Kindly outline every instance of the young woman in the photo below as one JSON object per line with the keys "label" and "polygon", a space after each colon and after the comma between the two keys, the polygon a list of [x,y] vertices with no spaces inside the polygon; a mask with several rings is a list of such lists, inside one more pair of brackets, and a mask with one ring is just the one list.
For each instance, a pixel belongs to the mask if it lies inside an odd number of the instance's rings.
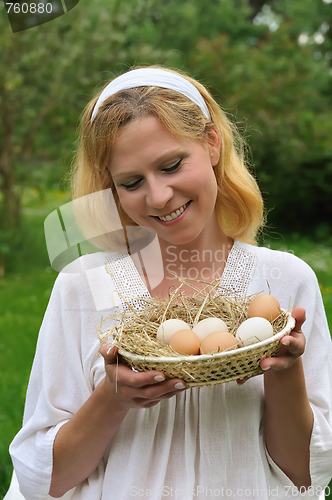
{"label": "young woman", "polygon": [[[277,498],[319,498],[332,475],[332,384],[331,341],[317,280],[312,270],[302,261],[291,254],[256,247],[256,234],[263,224],[262,198],[255,181],[246,168],[238,134],[226,116],[203,86],[188,76],[158,67],[134,69],[109,83],[88,105],[82,119],[79,148],[73,176],[73,199],[82,200],[78,216],[83,232],[98,226],[99,246],[107,251],[99,254],[100,267],[84,271],[86,256],[80,257],[83,272],[62,272],[58,276],[41,329],[28,390],[23,427],[14,440],[10,449],[22,494],[28,500],[42,500],[48,496],[85,500],[127,500],[133,497],[160,499],[167,496],[184,499],[221,497],[262,499]],[[160,371],[136,373],[117,360],[117,348],[103,345],[100,357],[95,356],[100,346],[95,332],[100,319],[115,311],[111,300],[102,311],[96,305],[96,282],[100,298],[111,297],[112,292],[134,293],[138,296],[165,297],[176,284],[173,273],[205,281],[221,277],[220,288],[237,297],[271,291],[282,307],[296,306],[292,313],[296,321],[294,330],[282,339],[281,355],[261,361],[264,374],[242,382],[190,388],[180,379],[166,380]],[[156,233],[163,262],[163,273],[153,287],[147,287],[147,270],[128,254],[114,252],[114,234],[106,232],[107,221],[116,218],[102,203],[92,208],[88,197],[102,191],[113,197],[123,229],[142,226]]]}

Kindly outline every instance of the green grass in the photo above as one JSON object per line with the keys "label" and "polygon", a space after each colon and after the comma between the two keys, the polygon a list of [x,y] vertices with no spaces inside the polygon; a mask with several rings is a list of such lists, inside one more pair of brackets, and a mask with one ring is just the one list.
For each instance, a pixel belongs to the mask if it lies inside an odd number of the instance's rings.
{"label": "green grass", "polygon": [[0,495],[5,493],[8,486],[8,480],[11,474],[12,467],[8,453],[8,445],[21,426],[22,416],[27,385],[38,333],[42,319],[52,288],[56,273],[47,268],[47,272],[45,269],[29,271],[22,275],[17,273],[11,274],[0,280],[0,302],[2,311],[0,317],[0,369],[1,391],[0,414]]}
{"label": "green grass", "polygon": [[10,256],[5,261],[7,271],[4,277],[0,279],[0,386],[1,390],[0,409],[0,499],[8,488],[12,470],[12,466],[8,451],[9,444],[21,426],[26,390],[39,329],[57,273],[53,271],[50,265],[44,238],[43,225],[44,218],[53,210],[68,200],[68,195],[60,191],[40,192],[33,188],[27,188],[24,194],[22,228],[18,234],[17,243]]}
{"label": "green grass", "polygon": [[[0,499],[8,489],[12,467],[8,451],[9,444],[21,426],[25,395],[36,343],[38,332],[57,273],[50,268],[43,233],[43,220],[54,209],[67,201],[67,195],[60,192],[51,192],[41,195],[38,191],[31,189],[26,191],[24,202],[25,210],[24,218],[23,243],[12,254],[11,259],[7,263],[8,272],[0,281],[0,385],[1,389],[0,408]],[[265,245],[293,252],[308,262],[316,272],[321,288],[330,326],[332,326],[332,258],[330,245],[315,242],[297,235],[292,235],[285,239],[273,240],[265,239]]]}

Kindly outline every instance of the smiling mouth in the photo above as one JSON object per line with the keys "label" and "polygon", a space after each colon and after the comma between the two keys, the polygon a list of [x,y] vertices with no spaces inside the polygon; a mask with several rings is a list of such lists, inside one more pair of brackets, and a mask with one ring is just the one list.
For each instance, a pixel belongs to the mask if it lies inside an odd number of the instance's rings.
{"label": "smiling mouth", "polygon": [[191,202],[188,202],[172,213],[165,216],[155,216],[159,219],[165,222],[168,222],[177,218],[182,214],[189,204]]}

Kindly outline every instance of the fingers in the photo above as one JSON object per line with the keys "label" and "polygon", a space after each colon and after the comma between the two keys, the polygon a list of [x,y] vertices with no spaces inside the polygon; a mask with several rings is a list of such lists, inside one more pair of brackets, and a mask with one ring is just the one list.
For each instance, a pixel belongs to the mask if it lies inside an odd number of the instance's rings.
{"label": "fingers", "polygon": [[112,344],[103,344],[100,349],[99,351],[102,356],[103,356],[105,360],[105,364],[113,364],[117,362],[117,358],[118,350],[117,346]]}
{"label": "fingers", "polygon": [[276,357],[270,357],[266,358],[261,361],[261,368],[265,371],[272,369],[277,370],[281,370],[289,368],[294,362],[298,358],[303,354],[305,347],[305,339],[302,333],[302,338],[297,339],[291,336],[286,336],[282,339],[285,343],[280,352]]}
{"label": "fingers", "polygon": [[[166,399],[176,394],[185,389],[185,385],[184,382],[178,379],[170,379],[160,382],[150,381],[149,376],[153,372],[142,372],[138,373],[132,372],[134,376],[132,379],[130,376],[131,383],[128,383],[128,379],[126,378],[117,383],[120,385],[122,393],[125,397],[133,399],[137,398],[151,400],[155,400]],[[141,379],[142,379],[141,374],[147,380],[147,384],[142,384]],[[136,379],[140,379],[138,383]]]}
{"label": "fingers", "polygon": [[160,396],[153,400],[152,400],[145,398],[139,398],[135,399],[135,402],[137,406],[145,408],[149,408],[154,406],[158,404],[161,401],[165,399],[169,399],[183,391],[185,389],[177,389],[176,391],[172,391]]}
{"label": "fingers", "polygon": [[140,372],[136,372],[124,365],[121,356],[119,355],[117,346],[110,344],[105,344],[100,348],[100,352],[105,361],[105,371],[116,378],[118,384],[123,383],[135,387],[140,387],[151,384],[155,384],[164,381],[165,377],[163,373],[158,371]]}
{"label": "fingers", "polygon": [[261,368],[265,371],[271,369],[277,370],[278,371],[289,368],[295,361],[298,358],[304,353],[306,341],[301,329],[306,318],[305,309],[301,307],[297,307],[291,312],[296,321],[294,328],[289,334],[284,336],[280,341],[283,347],[277,357],[267,358],[261,361]]}
{"label": "fingers", "polygon": [[237,385],[241,386],[242,385],[249,380],[249,377],[245,377],[241,379],[237,379],[237,381],[236,379]]}
{"label": "fingers", "polygon": [[295,328],[294,326],[293,333],[294,331],[298,332],[302,332],[301,331],[302,326],[306,319],[306,313],[304,308],[300,307],[295,307],[292,312],[292,315],[296,321]]}
{"label": "fingers", "polygon": [[116,346],[109,344],[101,346],[100,352],[105,360],[105,369],[108,380],[112,385],[114,390],[121,394],[121,399],[131,402],[130,406],[138,406],[148,408],[157,404],[160,400],[169,398],[177,394],[186,388],[184,381],[180,379],[173,379],[165,380],[165,375],[160,371],[135,372],[124,364]]}
{"label": "fingers", "polygon": [[261,363],[261,368],[262,368],[264,372],[270,370],[280,371],[291,367],[294,362],[297,358],[298,357],[282,356],[278,356],[274,358],[266,358],[266,363],[264,359]]}
{"label": "fingers", "polygon": [[[126,366],[121,361],[115,365],[115,363],[105,364],[105,370],[110,379],[116,380],[117,386],[127,386],[133,389],[140,389],[149,386],[159,386],[166,387],[172,390],[176,384],[182,382],[178,379],[173,379],[169,381],[165,381],[165,375],[160,371],[147,371],[137,372]],[[173,385],[169,388],[169,387],[173,380]]]}

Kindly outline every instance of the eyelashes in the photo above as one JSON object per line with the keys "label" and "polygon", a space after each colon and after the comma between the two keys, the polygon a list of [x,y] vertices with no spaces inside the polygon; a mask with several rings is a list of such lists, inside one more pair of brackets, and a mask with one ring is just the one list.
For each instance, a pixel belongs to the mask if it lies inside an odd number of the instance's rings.
{"label": "eyelashes", "polygon": [[173,166],[162,170],[167,173],[171,173],[176,171],[180,168],[182,161],[182,158]]}
{"label": "eyelashes", "polygon": [[[119,186],[129,191],[135,190],[139,187],[143,180],[143,178],[140,178],[135,181],[131,183],[123,184]],[[170,167],[162,169],[161,171],[166,173],[167,174],[171,174],[177,171],[181,166],[181,165],[183,158],[181,158],[176,164]]]}
{"label": "eyelashes", "polygon": [[142,180],[143,179],[140,179],[130,184],[121,184],[120,187],[122,187],[127,190],[133,190],[137,188],[140,184]]}

